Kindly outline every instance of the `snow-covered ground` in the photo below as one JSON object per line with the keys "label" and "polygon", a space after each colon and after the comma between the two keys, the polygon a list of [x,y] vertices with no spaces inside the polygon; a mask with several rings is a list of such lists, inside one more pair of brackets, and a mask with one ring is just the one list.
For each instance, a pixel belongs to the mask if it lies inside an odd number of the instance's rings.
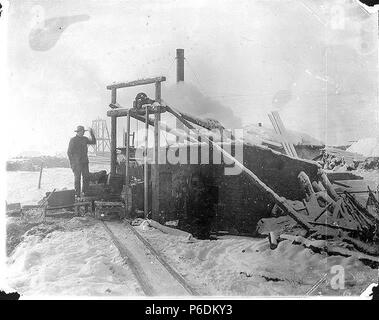
{"label": "snow-covered ground", "polygon": [[[268,240],[243,237],[224,237],[218,240],[204,240],[186,241],[179,237],[163,233],[156,229],[151,228],[145,229],[137,228],[143,235],[187,281],[203,295],[222,296],[228,295],[243,296],[287,296],[291,295],[302,296],[326,273],[328,280],[319,287],[313,294],[334,295],[359,295],[372,283],[377,282],[379,272],[354,259],[337,256],[330,257],[315,253],[311,250],[283,240],[274,251],[269,248]],[[10,286],[24,295],[58,295],[105,296],[109,295],[126,296],[139,296],[143,294],[128,266],[124,264],[117,249],[99,222],[89,217],[75,217],[71,219],[48,218],[42,225],[25,225],[15,218],[8,219],[8,226],[14,227],[16,238],[24,234],[20,242],[8,259],[8,269],[7,278]],[[38,173],[32,172],[8,172],[8,202],[36,203],[49,191],[55,188],[73,188],[73,175],[70,169],[44,169],[41,191],[37,189]],[[336,290],[330,286],[334,266],[342,266],[345,273],[344,288]],[[100,165],[91,165],[91,171],[107,169]],[[369,173],[370,177],[376,179],[378,174]]]}
{"label": "snow-covered ground", "polygon": [[[311,250],[298,245],[293,245],[287,240],[280,242],[278,247],[274,250],[269,249],[269,240],[244,237],[227,237],[217,240],[200,240],[192,242],[184,241],[176,236],[165,234],[156,229],[144,230],[140,229],[139,231],[178,271],[204,295],[223,296],[227,295],[240,296],[304,296],[312,286],[327,273],[327,280],[318,289],[314,291],[312,295],[359,295],[372,283],[378,280],[378,271],[367,266],[355,259],[338,256],[329,256],[315,253]],[[333,267],[342,266],[345,274],[345,283],[343,289],[333,289],[330,282],[335,274]]]}
{"label": "snow-covered ground", "polygon": [[139,286],[128,267],[124,263],[117,249],[98,221],[88,217],[76,217],[69,220],[63,220],[48,221],[29,230],[8,260],[8,268],[7,277],[9,286],[14,289],[22,295],[45,296],[59,295],[78,296],[106,296],[110,295],[125,296],[135,296],[143,294]]}

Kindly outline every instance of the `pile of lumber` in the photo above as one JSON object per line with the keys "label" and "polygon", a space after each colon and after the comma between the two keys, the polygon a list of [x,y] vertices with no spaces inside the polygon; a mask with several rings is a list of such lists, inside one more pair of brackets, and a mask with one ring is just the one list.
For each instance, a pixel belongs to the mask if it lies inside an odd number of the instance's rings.
{"label": "pile of lumber", "polygon": [[366,158],[365,161],[360,163],[358,167],[358,169],[369,170],[375,170],[379,169],[379,157],[368,157],[370,158]]}
{"label": "pile of lumber", "polygon": [[357,169],[360,163],[364,162],[366,158],[362,156],[362,155],[337,148],[329,147],[325,147],[327,148],[322,149],[320,155],[314,158],[313,160],[318,162],[324,169],[329,170],[340,170],[342,169],[351,171]]}
{"label": "pile of lumber", "polygon": [[[359,202],[355,196],[347,191],[340,194],[337,193],[324,171],[320,168],[317,181],[311,181],[305,172],[300,172],[298,176],[299,182],[301,187],[304,191],[304,199],[301,201],[287,201],[295,212],[297,217],[301,219],[301,223],[295,219],[297,229],[293,228],[292,235],[301,235],[310,240],[327,240],[336,243],[349,243],[352,250],[362,252],[369,255],[379,256],[378,244],[379,236],[379,202],[369,188],[370,209]],[[275,232],[268,233],[269,235],[270,244],[275,243],[275,239],[284,238],[276,229]],[[274,206],[272,215],[279,216],[289,215],[284,211],[278,206]],[[284,223],[277,218],[279,225]],[[299,228],[303,229],[303,233],[299,233]],[[286,230],[285,233],[292,233]]]}

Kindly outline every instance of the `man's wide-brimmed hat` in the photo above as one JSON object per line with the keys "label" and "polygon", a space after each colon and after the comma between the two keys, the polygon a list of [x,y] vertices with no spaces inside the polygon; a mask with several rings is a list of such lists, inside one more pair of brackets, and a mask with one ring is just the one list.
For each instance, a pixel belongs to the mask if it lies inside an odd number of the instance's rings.
{"label": "man's wide-brimmed hat", "polygon": [[85,127],[80,125],[76,127],[78,128],[74,131],[76,132],[83,131],[88,131],[83,128]]}

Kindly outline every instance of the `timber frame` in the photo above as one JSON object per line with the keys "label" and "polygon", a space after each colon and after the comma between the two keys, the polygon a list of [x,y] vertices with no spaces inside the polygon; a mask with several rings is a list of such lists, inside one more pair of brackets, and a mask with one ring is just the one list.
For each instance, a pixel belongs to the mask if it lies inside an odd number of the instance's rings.
{"label": "timber frame", "polygon": [[[160,106],[156,107],[149,107],[145,106],[144,111],[139,111],[132,109],[117,109],[109,110],[107,114],[111,119],[111,167],[110,174],[116,174],[117,150],[117,118],[127,116],[126,125],[126,154],[125,177],[125,185],[124,194],[129,196],[129,156],[130,134],[130,116],[145,123],[145,141],[144,164],[144,217],[148,218],[148,177],[147,158],[148,126],[153,124],[154,128],[154,145],[155,163],[152,167],[152,175],[153,215],[159,212],[159,177],[158,154],[160,139],[160,115],[163,110]],[[107,86],[106,88],[111,91],[111,102],[110,106],[114,108],[119,108],[120,106],[117,102],[117,89],[151,84],[155,84],[155,101],[160,103],[161,99],[161,82],[167,81],[163,75],[159,77],[148,78],[127,82],[115,83]],[[149,120],[149,113],[154,113],[154,121]]]}

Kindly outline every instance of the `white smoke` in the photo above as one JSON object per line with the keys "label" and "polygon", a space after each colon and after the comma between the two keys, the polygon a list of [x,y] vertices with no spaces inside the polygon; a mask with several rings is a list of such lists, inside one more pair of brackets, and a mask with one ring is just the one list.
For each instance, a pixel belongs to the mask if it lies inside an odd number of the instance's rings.
{"label": "white smoke", "polygon": [[193,85],[185,82],[180,82],[166,89],[164,95],[164,99],[167,104],[181,111],[200,118],[206,119],[208,118],[217,120],[226,128],[242,128],[242,122],[240,118],[234,114],[230,108],[206,96]]}

